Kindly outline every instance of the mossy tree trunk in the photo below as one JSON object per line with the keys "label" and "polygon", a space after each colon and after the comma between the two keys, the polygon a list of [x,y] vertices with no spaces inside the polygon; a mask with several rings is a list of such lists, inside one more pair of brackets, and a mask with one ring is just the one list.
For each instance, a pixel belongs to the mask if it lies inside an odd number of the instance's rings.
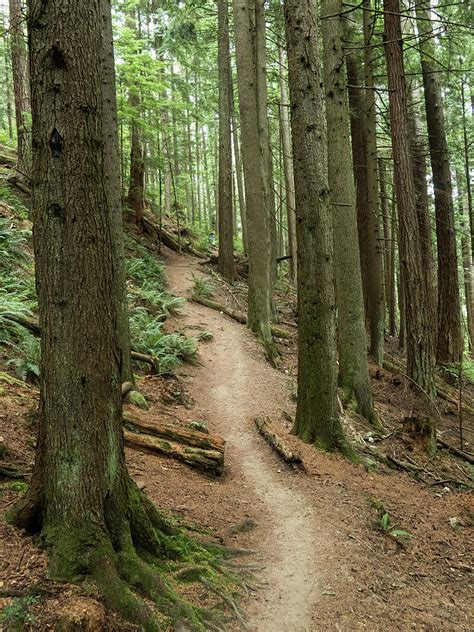
{"label": "mossy tree trunk", "polygon": [[347,82],[342,37],[341,17],[337,15],[342,12],[342,0],[323,0],[321,7],[323,15],[337,16],[322,21],[324,52],[324,64],[328,154],[328,172],[334,234],[334,252],[337,313],[338,317],[339,375],[347,403],[354,402],[362,415],[371,421],[375,421],[367,359],[367,346],[359,249],[358,244],[355,191],[351,149],[349,105],[346,87]]}
{"label": "mossy tree trunk", "polygon": [[31,111],[26,39],[23,26],[24,19],[21,0],[9,0],[10,32],[10,45],[14,94],[16,126],[17,134],[18,170],[26,176],[30,177],[31,159],[31,133],[29,117]]}
{"label": "mossy tree trunk", "polygon": [[146,606],[127,588],[131,584],[149,595],[165,592],[161,580],[146,569],[135,549],[160,554],[160,541],[155,530],[162,522],[157,511],[133,484],[126,470],[122,435],[121,386],[124,357],[119,330],[123,275],[117,272],[120,232],[117,228],[117,201],[121,192],[114,161],[109,162],[108,150],[116,151],[117,127],[111,90],[114,86],[110,1],[87,3],[31,0],[29,17],[30,59],[32,86],[33,142],[32,202],[34,211],[34,238],[42,357],[39,426],[35,465],[30,488],[13,510],[11,520],[32,532],[41,532],[48,548],[52,575],[64,578],[92,574],[109,603],[150,631],[158,629]]}
{"label": "mossy tree trunk", "polygon": [[284,5],[288,54],[291,115],[296,203],[298,254],[298,312],[299,316],[298,371],[298,398],[295,431],[302,440],[315,443],[324,449],[344,448],[345,444],[337,408],[337,373],[335,327],[335,291],[334,287],[333,234],[329,198],[327,163],[327,140],[322,83],[322,60],[317,36],[318,32],[316,5],[313,0],[285,0]]}
{"label": "mossy tree trunk", "polygon": [[271,299],[271,240],[265,196],[265,173],[259,138],[259,114],[257,100],[256,42],[253,28],[254,18],[251,14],[255,12],[255,2],[260,0],[233,0],[238,89],[241,126],[241,138],[244,170],[249,270],[248,326],[260,336],[269,349],[272,345],[270,323],[272,314]]}
{"label": "mossy tree trunk", "polygon": [[233,214],[232,191],[232,147],[231,124],[231,99],[230,95],[231,75],[229,37],[228,0],[219,0],[218,5],[218,61],[219,83],[219,153],[218,214],[219,252],[218,269],[225,278],[233,280],[235,276],[234,252],[233,243]]}
{"label": "mossy tree trunk", "polygon": [[409,141],[407,94],[403,55],[403,42],[400,21],[400,0],[384,0],[384,39],[388,78],[390,122],[394,161],[394,177],[399,223],[399,254],[404,301],[407,357],[407,370],[410,377],[430,395],[434,393],[432,345],[433,334],[426,276],[423,272],[423,265],[412,162]]}

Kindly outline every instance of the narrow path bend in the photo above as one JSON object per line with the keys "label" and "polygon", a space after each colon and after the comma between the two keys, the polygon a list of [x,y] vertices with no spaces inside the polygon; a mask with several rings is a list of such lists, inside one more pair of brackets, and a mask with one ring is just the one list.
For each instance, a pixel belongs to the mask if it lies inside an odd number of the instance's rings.
{"label": "narrow path bend", "polygon": [[[249,605],[249,629],[264,632],[309,632],[315,629],[311,616],[318,596],[321,591],[321,579],[315,557],[317,532],[317,517],[310,502],[300,490],[301,475],[292,473],[274,456],[258,435],[253,425],[253,418],[259,414],[272,415],[281,414],[289,395],[285,376],[272,369],[264,360],[260,346],[253,336],[245,327],[214,311],[188,301],[183,309],[180,321],[184,324],[200,324],[212,331],[214,338],[212,343],[201,346],[199,355],[202,363],[198,377],[189,388],[196,401],[197,409],[209,422],[212,431],[220,433],[227,440],[226,455],[226,484],[245,487],[250,505],[260,505],[258,533],[261,539],[257,554],[264,568],[259,575],[261,589],[257,591],[255,601]],[[192,274],[200,275],[196,259],[171,255],[167,270],[168,278],[174,294],[188,296]]]}

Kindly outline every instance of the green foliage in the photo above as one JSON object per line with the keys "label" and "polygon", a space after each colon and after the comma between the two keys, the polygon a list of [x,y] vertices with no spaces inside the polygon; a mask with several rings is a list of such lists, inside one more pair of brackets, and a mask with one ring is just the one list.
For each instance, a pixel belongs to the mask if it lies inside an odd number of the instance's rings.
{"label": "green foliage", "polygon": [[4,201],[9,206],[14,209],[15,213],[19,218],[24,219],[28,219],[28,208],[24,204],[21,199],[12,193],[11,189],[4,187],[0,187],[0,200]]}
{"label": "green foliage", "polygon": [[168,334],[162,331],[163,323],[158,320],[144,308],[136,308],[131,312],[130,325],[133,348],[140,352],[155,356],[159,359],[160,369],[161,374],[170,374],[184,362],[194,362],[197,349],[196,340],[177,333]]}
{"label": "green foliage", "polygon": [[214,284],[204,277],[193,275],[192,277],[193,287],[193,295],[199,296],[205,298],[211,298],[214,294],[216,288]]}
{"label": "green foliage", "polygon": [[133,257],[126,258],[126,264],[127,274],[135,283],[141,287],[149,289],[163,289],[165,285],[164,265],[144,249],[135,249],[135,243],[133,246]]}
{"label": "green foliage", "polygon": [[20,624],[30,625],[34,625],[36,621],[35,616],[29,612],[29,608],[33,606],[39,602],[39,597],[35,596],[25,596],[27,597],[14,598],[11,603],[4,606],[0,612],[0,620],[4,625],[6,630]]}
{"label": "green foliage", "polygon": [[403,544],[406,544],[414,535],[408,531],[403,529],[397,528],[397,524],[392,524],[392,520],[382,501],[372,498],[368,498],[369,505],[377,511],[378,517],[377,525],[379,530],[383,533],[398,540]]}
{"label": "green foliage", "polygon": [[214,336],[212,332],[207,330],[204,330],[199,333],[196,337],[199,342],[208,342],[212,340],[213,340]]}

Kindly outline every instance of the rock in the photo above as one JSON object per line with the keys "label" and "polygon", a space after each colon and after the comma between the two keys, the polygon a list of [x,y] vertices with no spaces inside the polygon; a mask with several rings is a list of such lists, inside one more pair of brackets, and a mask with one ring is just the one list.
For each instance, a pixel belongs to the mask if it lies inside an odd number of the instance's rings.
{"label": "rock", "polygon": [[148,410],[148,404],[144,396],[138,391],[133,390],[129,392],[128,397],[127,395],[128,402],[134,405],[143,410]]}

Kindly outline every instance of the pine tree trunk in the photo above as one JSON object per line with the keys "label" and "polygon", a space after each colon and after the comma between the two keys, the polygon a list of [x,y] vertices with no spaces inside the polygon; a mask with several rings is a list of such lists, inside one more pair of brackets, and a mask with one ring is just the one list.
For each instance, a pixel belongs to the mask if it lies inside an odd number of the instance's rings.
{"label": "pine tree trunk", "polygon": [[23,29],[22,0],[9,0],[10,29],[10,45],[14,93],[18,158],[17,165],[19,172],[29,177],[31,165],[31,133],[29,119],[31,110],[30,97],[30,91],[28,71],[26,38]]}
{"label": "pine tree trunk", "polygon": [[384,318],[385,312],[383,278],[383,254],[380,230],[378,182],[376,128],[375,89],[373,75],[373,61],[374,51],[372,39],[375,21],[375,14],[370,11],[371,5],[371,0],[364,0],[363,22],[364,38],[365,115],[366,133],[367,189],[367,213],[366,222],[367,232],[364,236],[367,241],[368,256],[367,281],[368,300],[367,300],[370,337],[370,354],[379,365],[383,365],[384,339]]}
{"label": "pine tree trunk", "polygon": [[400,22],[400,0],[384,0],[384,41],[388,78],[390,121],[394,162],[394,174],[399,222],[399,256],[404,297],[408,375],[431,396],[434,392],[431,316],[423,266],[412,163],[409,142],[407,98],[403,54],[403,43]]}
{"label": "pine tree trunk", "polygon": [[226,279],[233,280],[235,276],[235,271],[233,241],[233,215],[232,192],[232,148],[231,125],[231,102],[230,95],[231,75],[229,39],[228,0],[218,0],[218,60],[219,82],[219,155],[218,201],[219,219],[218,231],[219,237],[219,247],[218,270]]}
{"label": "pine tree trunk", "polygon": [[285,183],[285,200],[287,219],[289,254],[290,258],[289,263],[289,272],[290,278],[296,285],[297,275],[297,252],[296,229],[295,198],[294,184],[293,161],[291,146],[291,138],[289,120],[289,104],[287,92],[286,78],[284,74],[285,62],[285,57],[283,48],[279,46],[279,58],[280,70],[279,74],[280,90],[280,109],[281,131],[283,161],[283,167]]}
{"label": "pine tree trunk", "polygon": [[466,309],[466,326],[469,349],[472,357],[474,357],[474,271],[469,236],[468,238],[469,217],[465,210],[464,197],[461,174],[457,170],[456,175],[456,183],[458,198],[458,205],[460,221],[462,255],[464,286],[464,294]]}
{"label": "pine tree trunk", "polygon": [[[334,263],[336,287],[336,300],[338,319],[339,376],[344,392],[346,403],[355,402],[359,413],[371,421],[375,421],[367,359],[367,344],[364,317],[364,306],[357,229],[356,199],[351,150],[349,105],[346,86],[347,82],[342,41],[342,26],[340,17],[322,20],[324,55],[324,67],[328,153],[328,170],[334,234]],[[342,0],[323,0],[321,6],[322,15],[336,15],[342,11]]]}
{"label": "pine tree trunk", "polygon": [[433,30],[430,18],[430,5],[428,0],[424,3],[417,3],[416,10],[420,38],[419,45],[420,49],[429,144],[435,203],[438,262],[438,322],[436,358],[438,364],[449,364],[461,361],[463,343],[461,330],[459,284],[457,264],[456,239],[454,220],[454,210],[448,150],[444,118],[443,101],[439,79]]}
{"label": "pine tree trunk", "polygon": [[[255,44],[249,7],[247,0],[233,0],[235,35],[241,128],[241,134],[245,187],[249,267],[248,327],[261,336],[269,350],[272,343],[270,327],[271,313],[271,250],[270,233],[264,193],[265,187],[265,175],[259,139],[259,119],[257,103],[257,73],[255,63]],[[253,5],[255,0],[251,0],[250,5]]]}
{"label": "pine tree trunk", "polygon": [[315,443],[324,449],[344,448],[344,441],[337,409],[337,365],[336,360],[333,240],[327,170],[327,141],[322,84],[322,61],[317,36],[318,30],[316,6],[313,0],[285,0],[284,5],[288,57],[296,204],[298,251],[298,312],[299,316],[298,367],[298,398],[295,431],[302,440]]}
{"label": "pine tree trunk", "polygon": [[242,171],[242,162],[240,150],[239,136],[235,113],[232,77],[230,82],[231,104],[232,134],[233,141],[234,161],[237,186],[242,233],[242,239],[244,250],[244,254],[248,255],[247,219],[246,216],[246,206],[244,186]]}

